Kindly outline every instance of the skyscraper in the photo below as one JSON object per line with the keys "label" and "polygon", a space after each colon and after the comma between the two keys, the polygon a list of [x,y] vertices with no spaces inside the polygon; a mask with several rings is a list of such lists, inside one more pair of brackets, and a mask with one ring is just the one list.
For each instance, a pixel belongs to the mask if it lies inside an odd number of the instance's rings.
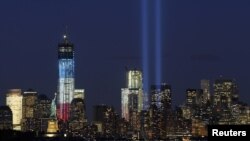
{"label": "skyscraper", "polygon": [[142,72],[138,70],[129,70],[125,73],[127,73],[127,88],[122,88],[121,91],[121,99],[122,117],[129,121],[129,120],[130,115],[128,114],[134,111],[135,112],[140,112],[143,108],[143,100],[142,81]]}
{"label": "skyscraper", "polygon": [[233,120],[234,114],[237,114],[237,109],[236,111],[233,107],[237,106],[238,105],[234,105],[233,99],[236,97],[238,97],[238,89],[236,84],[234,80],[228,79],[220,78],[214,81],[214,91],[213,104],[213,108],[217,110],[214,110],[214,114],[218,114],[220,117],[219,121],[218,119],[218,124],[230,124]]}
{"label": "skyscraper", "polygon": [[57,101],[58,99],[57,106],[57,111],[59,120],[68,121],[69,116],[69,112],[70,104],[73,99],[74,89],[74,47],[72,43],[69,40],[66,34],[63,37],[63,42],[59,43],[58,46],[58,59],[59,71],[58,90]]}
{"label": "skyscraper", "polygon": [[73,100],[75,98],[77,98],[85,99],[85,90],[83,89],[75,89],[74,92]]}
{"label": "skyscraper", "polygon": [[51,100],[45,95],[39,95],[37,100],[36,109],[37,112],[35,112],[35,117],[37,120],[36,124],[37,124],[36,130],[44,132],[47,131],[47,128],[50,115],[51,111],[50,112],[51,108]]}
{"label": "skyscraper", "polygon": [[142,89],[142,72],[138,70],[130,70],[128,71],[127,72],[127,88],[132,89]]}
{"label": "skyscraper", "polygon": [[23,93],[22,108],[22,131],[31,131],[35,129],[35,112],[37,112],[39,111],[36,111],[37,97],[37,92],[31,89],[28,90]]}
{"label": "skyscraper", "polygon": [[69,124],[69,128],[73,134],[73,135],[77,135],[76,136],[82,133],[85,125],[86,125],[87,121],[86,116],[85,104],[84,99],[80,98],[74,98],[71,103],[70,111]]}
{"label": "skyscraper", "polygon": [[23,120],[25,118],[34,118],[35,112],[35,107],[37,103],[37,92],[31,89],[28,90],[23,93],[23,98],[22,107],[23,105],[22,109],[23,107],[22,114],[23,114],[22,116]]}
{"label": "skyscraper", "polygon": [[122,88],[121,91],[121,113],[122,111],[121,115],[122,113],[122,118],[125,118],[128,122],[129,118],[129,104],[128,106],[129,102],[128,99],[129,101],[128,95],[129,97],[129,89],[127,88]]}
{"label": "skyscraper", "polygon": [[69,125],[69,129],[73,135],[74,136],[80,136],[78,135],[82,134],[84,127],[85,126],[87,125],[86,111],[85,104],[84,89],[75,89],[74,92],[74,97],[71,103],[70,110]]}
{"label": "skyscraper", "polygon": [[171,86],[164,83],[160,85],[152,85],[151,88],[151,104],[154,104],[158,107],[156,108],[163,109],[171,109],[171,102],[172,104],[171,95],[172,95]]}
{"label": "skyscraper", "polygon": [[204,80],[206,79],[202,80],[201,81],[201,88],[203,91],[203,99],[204,103],[208,103],[206,102],[210,101],[210,84],[209,80]]}
{"label": "skyscraper", "polygon": [[231,106],[233,98],[234,100],[236,96],[237,98],[238,96],[238,91],[236,83],[232,80],[228,79],[224,79],[220,78],[220,79],[215,80],[214,87],[214,97],[213,102],[214,106],[219,106],[221,108],[229,108]]}
{"label": "skyscraper", "polygon": [[115,112],[114,108],[112,106],[104,105],[94,105],[94,113],[93,118],[94,124],[96,124],[99,129],[98,128],[98,132],[100,132],[107,137],[108,136],[113,136],[116,131],[115,125],[116,126],[118,124],[117,121],[117,114]]}
{"label": "skyscraper", "polygon": [[9,106],[12,112],[13,118],[13,130],[21,130],[21,126],[22,112],[22,98],[21,89],[10,89],[7,94],[6,97],[6,105]]}
{"label": "skyscraper", "polygon": [[172,118],[172,109],[171,111],[172,101],[171,97],[172,95],[172,91],[171,86],[166,84],[167,83],[163,83],[160,85],[152,85],[151,88],[151,102],[149,110],[150,122],[151,122],[150,126],[152,130],[152,134],[153,138],[163,138],[170,130],[173,126],[171,123],[173,123]]}
{"label": "skyscraper", "polygon": [[190,89],[190,88],[186,90],[186,102],[187,106],[191,106],[191,107],[193,106],[200,105],[202,102],[203,104],[202,100],[203,90],[201,89]]}

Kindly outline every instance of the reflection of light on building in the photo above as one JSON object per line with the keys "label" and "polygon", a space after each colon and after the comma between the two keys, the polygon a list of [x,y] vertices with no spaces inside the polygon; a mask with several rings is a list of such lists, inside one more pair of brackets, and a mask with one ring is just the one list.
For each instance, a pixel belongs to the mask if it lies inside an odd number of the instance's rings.
{"label": "reflection of light on building", "polygon": [[71,102],[73,98],[74,90],[74,49],[73,44],[69,42],[67,35],[64,35],[63,42],[58,44],[58,53],[59,73],[58,92],[59,93],[58,98],[58,103],[57,101],[58,107],[58,118],[64,121],[67,121],[69,117],[69,107]]}
{"label": "reflection of light on building", "polygon": [[21,130],[21,126],[22,112],[22,98],[21,89],[13,89],[9,90],[6,96],[6,105],[9,106],[12,112],[13,116],[13,129],[16,130]]}

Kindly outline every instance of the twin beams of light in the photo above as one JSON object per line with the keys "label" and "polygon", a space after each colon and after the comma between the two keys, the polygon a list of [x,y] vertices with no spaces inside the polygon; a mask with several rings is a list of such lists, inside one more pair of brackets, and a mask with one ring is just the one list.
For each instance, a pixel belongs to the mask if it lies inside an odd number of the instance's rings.
{"label": "twin beams of light", "polygon": [[[149,34],[149,28],[150,30],[149,24],[150,20],[149,15],[149,1],[147,0],[141,0],[141,17],[142,17],[141,21],[141,25],[142,29],[141,28],[142,40],[142,59],[143,79],[143,84],[144,90],[146,93],[149,92],[149,60],[151,57],[149,54],[150,41]],[[161,81],[162,75],[162,71],[161,73],[162,67],[162,54],[161,56],[162,46],[161,23],[161,0],[154,0],[155,4],[155,13],[154,19],[155,25],[154,30],[153,30],[155,34],[155,42],[154,46],[155,56],[154,60],[155,66],[154,65],[155,73],[155,84],[160,84],[162,80]]]}
{"label": "twin beams of light", "polygon": [[141,25],[142,29],[141,28],[142,40],[142,61],[143,77],[143,83],[144,91],[147,92],[148,92],[149,82],[148,83],[149,69],[148,64],[149,60],[148,55],[149,46],[148,41],[148,13],[147,15],[148,9],[148,0],[141,0],[141,17],[142,17],[141,21]]}
{"label": "twin beams of light", "polygon": [[160,84],[161,83],[162,71],[161,73],[162,68],[161,51],[162,46],[161,41],[161,29],[162,31],[161,26],[161,0],[155,0],[155,80],[156,78],[155,82],[156,84]]}

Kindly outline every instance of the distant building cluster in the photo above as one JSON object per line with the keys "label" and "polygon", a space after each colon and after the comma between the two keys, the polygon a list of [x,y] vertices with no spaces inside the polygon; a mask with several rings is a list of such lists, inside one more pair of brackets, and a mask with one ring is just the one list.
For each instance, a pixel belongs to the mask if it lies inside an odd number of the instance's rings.
{"label": "distant building cluster", "polygon": [[[202,138],[207,136],[207,125],[233,125],[250,124],[250,107],[245,103],[239,101],[239,92],[238,87],[235,81],[230,79],[221,78],[223,77],[216,79],[212,86],[212,93],[211,91],[210,80],[201,80],[200,84],[200,88],[190,88],[186,89],[186,100],[182,105],[174,107],[172,105],[172,91],[170,85],[163,83],[160,85],[152,85],[149,95],[149,104],[147,109],[139,110],[134,110],[134,112],[126,112],[128,111],[132,111],[133,107],[134,99],[139,99],[139,97],[144,97],[138,94],[132,99],[128,98],[125,104],[124,101],[124,93],[122,88],[122,119],[124,118],[125,123],[128,131],[126,136],[139,138],[142,139],[169,139],[181,137],[184,138],[198,137]],[[124,113],[128,113],[130,115],[124,114]],[[141,102],[137,100],[139,104]]]}
{"label": "distant building cluster", "polygon": [[48,131],[48,123],[54,124],[58,122],[58,132],[67,136],[87,138],[89,139],[104,138],[143,139],[148,140],[163,139],[180,139],[187,140],[193,137],[207,137],[207,125],[224,124],[228,125],[241,124],[250,124],[250,107],[239,100],[239,92],[238,87],[235,81],[230,79],[219,78],[212,83],[208,80],[201,80],[200,84],[200,88],[190,88],[186,89],[186,98],[183,104],[173,108],[172,99],[173,94],[171,85],[164,83],[151,85],[150,92],[145,92],[143,86],[143,72],[137,69],[126,70],[126,87],[121,89],[121,115],[118,114],[112,106],[106,105],[95,105],[93,112],[93,122],[87,122],[85,102],[85,93],[84,89],[75,89],[74,52],[73,44],[69,42],[68,37],[64,35],[63,42],[58,44],[58,66],[59,68],[58,89],[56,93],[56,119],[51,120],[51,115],[53,111],[52,101],[45,95],[40,95],[35,90],[29,89],[25,91],[18,89],[10,89],[6,94],[6,106],[0,106],[0,130],[13,130],[25,132],[35,132],[41,135]]}

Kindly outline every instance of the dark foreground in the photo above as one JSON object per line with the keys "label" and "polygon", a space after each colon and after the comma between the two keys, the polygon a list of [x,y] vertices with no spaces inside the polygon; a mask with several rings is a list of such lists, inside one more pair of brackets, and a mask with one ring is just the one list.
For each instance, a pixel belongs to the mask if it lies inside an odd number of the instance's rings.
{"label": "dark foreground", "polygon": [[[46,137],[46,135],[44,134],[33,132],[21,132],[9,130],[0,130],[0,141],[123,141],[132,140],[132,139],[122,138],[93,138],[75,137],[66,137],[62,134],[63,135],[58,134],[56,137]],[[154,139],[157,141],[182,141],[182,139],[180,138],[175,138],[171,139]],[[207,141],[207,138],[191,138],[190,141]],[[143,139],[134,139],[135,140],[145,140]]]}

